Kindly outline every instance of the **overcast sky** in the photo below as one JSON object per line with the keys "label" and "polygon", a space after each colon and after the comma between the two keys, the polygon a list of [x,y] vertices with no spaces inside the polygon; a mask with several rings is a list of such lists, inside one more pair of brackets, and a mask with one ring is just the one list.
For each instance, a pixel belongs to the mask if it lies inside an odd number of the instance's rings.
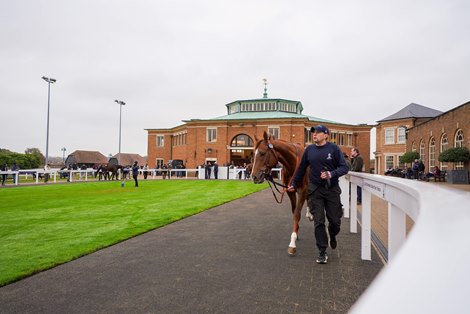
{"label": "overcast sky", "polygon": [[368,123],[373,124],[413,102],[442,111],[447,111],[470,100],[469,90],[470,48],[470,0],[321,1],[237,0],[160,1],[88,0],[75,1],[59,0],[3,0],[0,9],[0,102],[1,106],[0,147],[19,152],[34,147],[45,153],[47,124],[47,83],[40,78],[47,75],[58,80],[51,86],[49,156],[62,156],[61,148],[65,147],[67,154],[79,149],[99,151],[105,155],[117,153],[119,148],[119,106],[114,99],[126,101],[122,114],[122,152],[147,154],[147,128],[172,128],[191,118],[211,118],[227,114],[225,105],[235,100],[261,98],[263,93],[262,78],[268,78],[268,97],[302,101],[304,114],[348,124]]}

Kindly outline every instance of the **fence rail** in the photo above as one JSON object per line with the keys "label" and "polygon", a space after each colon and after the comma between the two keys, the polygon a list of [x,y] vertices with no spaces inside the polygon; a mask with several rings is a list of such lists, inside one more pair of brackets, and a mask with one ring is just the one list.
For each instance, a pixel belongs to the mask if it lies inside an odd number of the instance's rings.
{"label": "fence rail", "polygon": [[[342,193],[342,202],[345,206],[345,212],[350,218],[351,232],[357,232],[357,219],[356,186],[362,187],[361,256],[364,260],[371,260],[371,216],[374,209],[371,206],[371,196],[374,195],[388,202],[388,265],[385,267],[351,310],[351,313],[468,313],[470,302],[468,295],[468,284],[470,277],[470,250],[467,242],[470,237],[470,192],[442,187],[428,183],[383,176],[351,172],[339,181],[343,191],[347,191],[351,182],[351,202],[348,193]],[[406,216],[414,220],[414,226],[407,236],[406,232]]]}
{"label": "fence rail", "polygon": [[[43,169],[24,169],[17,171],[0,171],[0,177],[3,175],[12,176],[14,185],[19,185],[23,178],[27,180],[31,177],[35,178],[35,184],[41,184],[40,177],[44,177],[45,174],[48,174],[52,182],[58,182],[57,177],[61,178],[61,174],[66,176],[68,182],[79,181],[95,181],[100,178],[95,178],[96,169],[89,168],[85,170],[58,170],[54,169],[47,171]],[[195,169],[139,169],[139,174],[143,175],[146,170],[148,178],[155,179],[159,177],[163,179],[167,177],[170,178],[189,179],[193,178],[198,179],[205,179],[205,168],[199,168]],[[223,167],[219,167],[218,179],[248,179],[245,168],[235,168]],[[275,168],[271,170],[277,174],[280,179],[281,177],[282,168]],[[213,170],[212,169],[210,179],[215,179]]]}

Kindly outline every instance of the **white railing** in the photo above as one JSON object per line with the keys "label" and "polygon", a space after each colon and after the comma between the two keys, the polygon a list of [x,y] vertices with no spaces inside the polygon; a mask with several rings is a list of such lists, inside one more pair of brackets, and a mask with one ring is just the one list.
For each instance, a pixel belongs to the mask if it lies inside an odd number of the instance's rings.
{"label": "white railing", "polygon": [[29,177],[35,177],[35,183],[39,185],[39,178],[40,174],[43,178],[48,173],[50,181],[57,182],[57,177],[63,174],[67,176],[70,182],[79,180],[79,181],[83,180],[88,181],[88,177],[94,178],[95,170],[89,168],[86,170],[60,170],[52,169],[54,170],[34,169],[26,169],[15,171],[0,171],[0,181],[2,175],[12,176],[13,181],[14,185],[18,185],[23,179],[27,181]]}
{"label": "white railing", "polygon": [[[45,174],[49,174],[49,181],[56,182],[61,173],[67,177],[69,182],[78,181],[89,181],[89,179],[97,180],[99,178],[95,176],[96,170],[89,168],[86,170],[60,170],[54,169],[47,171],[43,169],[25,169],[17,171],[0,171],[0,181],[3,174],[10,176],[14,179],[13,184],[18,185],[23,179],[27,179],[31,176],[35,177],[35,183],[39,184],[40,181],[39,176],[40,174],[43,178]],[[157,179],[157,173],[164,178],[186,178],[205,179],[205,168],[199,168],[197,169],[139,169],[139,174],[142,175],[146,170],[148,178]],[[246,175],[246,169],[240,168],[232,168],[219,166],[218,179],[228,179],[232,180],[239,179],[249,179]],[[277,173],[277,178],[281,181],[282,168],[274,168],[271,173]],[[212,168],[211,175],[211,179],[214,179],[214,173]],[[126,170],[132,173],[131,168]],[[181,176],[177,176],[179,172]]]}
{"label": "white railing", "polygon": [[[443,187],[433,184],[398,178],[351,172],[340,181],[343,191],[348,191],[348,185],[351,181],[351,204],[348,193],[342,193],[342,201],[345,206],[345,213],[350,213],[351,232],[357,232],[356,186],[362,186],[361,259],[371,260],[371,198],[372,194],[388,202],[388,263],[349,312],[354,313],[468,313],[470,308],[470,298],[468,292],[468,283],[470,279],[470,247],[468,243],[470,236],[470,192]],[[406,215],[414,221],[413,229],[406,236]]]}

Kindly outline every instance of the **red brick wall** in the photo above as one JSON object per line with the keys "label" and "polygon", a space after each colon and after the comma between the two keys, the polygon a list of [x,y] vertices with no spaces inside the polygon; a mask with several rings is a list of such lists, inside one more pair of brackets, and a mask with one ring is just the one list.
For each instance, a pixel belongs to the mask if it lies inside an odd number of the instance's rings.
{"label": "red brick wall", "polygon": [[[448,142],[448,148],[455,147],[455,136],[458,130],[462,130],[464,134],[464,146],[470,148],[470,103],[468,103],[458,107],[423,124],[417,126],[409,130],[406,150],[411,151],[413,142],[415,143],[418,153],[421,140],[423,140],[425,144],[425,164],[427,171],[434,165],[429,165],[429,145],[431,138],[435,139],[436,164],[439,166],[438,156],[439,157],[441,137],[444,133],[447,134]],[[468,170],[468,163],[466,166]]]}
{"label": "red brick wall", "polygon": [[[155,167],[156,162],[156,158],[163,158],[165,163],[172,159],[180,159],[184,161],[187,168],[194,168],[204,163],[207,158],[215,158],[220,165],[230,162],[230,151],[228,147],[233,139],[238,135],[245,134],[249,136],[255,141],[255,134],[259,140],[270,126],[279,126],[280,130],[280,138],[287,141],[300,143],[304,143],[304,128],[319,124],[308,121],[296,119],[293,120],[287,119],[281,120],[234,121],[190,121],[186,124],[173,129],[162,129],[148,130],[148,163],[151,168]],[[353,145],[341,147],[342,150],[349,155],[350,151],[353,146],[358,146],[364,158],[367,172],[369,168],[370,140],[370,126],[337,125],[331,124],[327,127],[337,130],[350,132],[354,132],[353,141]],[[171,134],[182,131],[187,131],[187,141],[185,145],[177,146],[171,146]],[[206,140],[206,127],[217,127],[217,142],[209,143]],[[165,135],[165,146],[162,148],[156,146],[156,134]]]}

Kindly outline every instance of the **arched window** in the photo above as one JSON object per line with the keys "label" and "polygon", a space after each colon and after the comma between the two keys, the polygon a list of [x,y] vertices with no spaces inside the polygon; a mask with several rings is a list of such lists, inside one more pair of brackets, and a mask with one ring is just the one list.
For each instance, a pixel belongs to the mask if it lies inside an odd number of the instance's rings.
{"label": "arched window", "polygon": [[[440,153],[448,149],[448,138],[446,133],[445,133],[443,134],[442,134],[440,142]],[[446,162],[441,162],[440,165],[441,170],[447,170],[448,167],[448,163]]]}
{"label": "arched window", "polygon": [[416,143],[414,142],[412,142],[412,149],[411,147],[412,152],[416,152],[417,151],[416,147]]}
{"label": "arched window", "polygon": [[463,147],[464,139],[464,135],[463,130],[459,129],[456,133],[455,138],[455,147]]}
{"label": "arched window", "polygon": [[426,158],[425,151],[425,144],[424,140],[421,140],[420,145],[419,152],[421,161],[425,164],[426,164],[425,161],[425,156]]}
{"label": "arched window", "polygon": [[233,147],[252,147],[254,146],[253,141],[249,136],[244,134],[241,134],[237,136],[232,140],[231,145]]}
{"label": "arched window", "polygon": [[436,164],[436,161],[435,156],[436,158],[435,151],[435,140],[433,137],[430,139],[429,146],[429,171],[433,171],[432,170]]}
{"label": "arched window", "polygon": [[[464,145],[464,135],[463,130],[459,129],[456,133],[455,138],[455,147],[463,147]],[[459,162],[455,164],[455,169],[460,170],[461,170],[465,167],[464,166],[463,162]]]}

